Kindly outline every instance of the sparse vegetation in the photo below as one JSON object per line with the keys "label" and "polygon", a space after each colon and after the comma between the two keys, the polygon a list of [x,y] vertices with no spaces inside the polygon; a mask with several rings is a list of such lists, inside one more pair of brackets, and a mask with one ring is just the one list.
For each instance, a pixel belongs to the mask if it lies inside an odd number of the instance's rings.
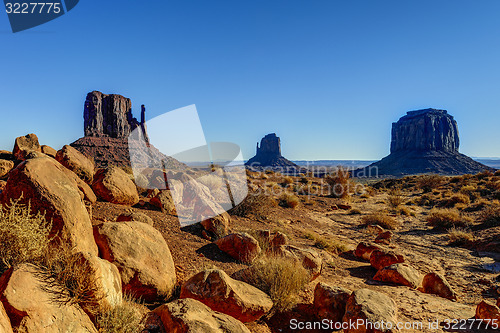
{"label": "sparse vegetation", "polygon": [[398,221],[385,213],[381,212],[376,212],[362,217],[362,222],[364,226],[371,225],[378,225],[386,229],[393,230],[397,228],[400,225]]}
{"label": "sparse vegetation", "polygon": [[495,227],[500,225],[500,206],[496,205],[498,206],[492,206],[485,209],[480,215],[481,227],[486,228]]}
{"label": "sparse vegetation", "polygon": [[391,189],[388,194],[388,197],[387,202],[390,207],[395,208],[399,207],[400,205],[404,203],[405,199],[405,198],[402,194],[401,190],[396,188],[397,189]]}
{"label": "sparse vegetation", "polygon": [[418,188],[422,189],[425,193],[430,192],[434,189],[439,187],[442,183],[444,181],[444,177],[439,175],[431,174],[427,175],[423,175],[418,177],[417,184]]}
{"label": "sparse vegetation", "polygon": [[0,267],[0,273],[11,267],[23,263],[31,263],[36,264],[43,260],[49,246],[50,240],[49,236],[51,228],[51,223],[47,222],[41,214],[32,214],[29,205],[23,205],[16,201],[12,201],[8,206],[0,206],[0,256],[1,260]]}
{"label": "sparse vegetation", "polygon": [[244,280],[248,283],[254,286],[268,294],[275,305],[269,316],[277,312],[279,313],[287,311],[293,308],[298,302],[298,295],[304,288],[310,279],[310,274],[302,265],[299,261],[291,258],[270,255],[261,257],[254,262],[245,275]]}
{"label": "sparse vegetation", "polygon": [[276,205],[276,203],[270,196],[265,194],[258,191],[254,191],[248,193],[247,197],[239,204],[228,212],[231,213],[229,214],[244,217],[251,215],[261,217],[266,213],[268,209]]}

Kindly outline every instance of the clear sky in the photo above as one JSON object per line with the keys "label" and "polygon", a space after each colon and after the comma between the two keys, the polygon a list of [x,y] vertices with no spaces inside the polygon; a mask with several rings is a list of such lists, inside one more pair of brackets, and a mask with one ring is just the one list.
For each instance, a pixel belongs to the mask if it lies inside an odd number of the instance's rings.
{"label": "clear sky", "polygon": [[121,94],[132,99],[134,114],[139,117],[140,104],[146,104],[148,118],[191,104],[196,104],[208,141],[229,141],[241,145],[245,159],[253,156],[256,142],[267,133],[275,132],[281,137],[283,154],[290,159],[379,159],[389,153],[391,123],[410,110],[429,107],[447,109],[458,121],[461,138],[461,151],[469,155],[487,157],[500,156],[500,0],[420,0],[411,1],[391,0],[311,0],[175,0],[106,0],[102,1],[82,0],[72,11],[53,21],[30,30],[12,34],[5,11],[0,12],[0,149],[12,149],[14,137],[35,132],[42,143],[58,148],[83,136],[83,105],[86,93],[93,90]]}

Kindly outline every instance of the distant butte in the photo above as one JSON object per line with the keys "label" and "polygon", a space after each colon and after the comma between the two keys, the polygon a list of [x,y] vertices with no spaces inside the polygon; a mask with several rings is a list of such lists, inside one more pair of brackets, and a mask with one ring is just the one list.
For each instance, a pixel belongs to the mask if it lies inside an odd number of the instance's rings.
{"label": "distant butte", "polygon": [[297,172],[302,168],[282,156],[281,151],[281,142],[279,137],[277,137],[275,133],[271,133],[262,138],[259,146],[257,142],[256,155],[244,164],[250,168],[255,170],[264,169],[270,169],[288,172]]}
{"label": "distant butte", "polygon": [[459,152],[459,135],[457,121],[445,110],[428,108],[409,112],[392,125],[391,153],[385,158],[362,169],[354,170],[353,175],[358,177],[393,176],[397,177],[407,175],[416,174],[433,173],[445,175],[474,174],[487,170],[493,169],[473,160],[469,157]]}

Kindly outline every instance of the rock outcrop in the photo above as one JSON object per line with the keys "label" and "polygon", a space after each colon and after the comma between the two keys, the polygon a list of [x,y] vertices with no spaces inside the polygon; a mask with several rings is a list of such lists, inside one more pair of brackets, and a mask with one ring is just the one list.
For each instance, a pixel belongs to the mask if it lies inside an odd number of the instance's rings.
{"label": "rock outcrop", "polygon": [[257,143],[256,155],[245,163],[251,169],[259,170],[268,169],[277,170],[281,172],[299,172],[300,168],[299,166],[283,157],[281,153],[281,144],[280,139],[275,133],[271,133],[262,138],[260,145]]}
{"label": "rock outcrop", "polygon": [[473,174],[492,169],[464,155],[459,152],[459,135],[457,121],[445,110],[430,109],[410,111],[392,126],[391,153],[385,158],[362,169],[354,170],[353,175],[357,177],[400,176],[413,174],[434,173],[446,175]]}
{"label": "rock outcrop", "polygon": [[[146,166],[162,168],[162,161],[165,161],[165,167],[172,169],[184,169],[185,165],[170,157],[164,155],[152,145],[145,149],[143,143],[129,144],[128,136],[139,127],[142,136],[149,145],[149,141],[145,119],[145,106],[141,105],[141,117],[140,121],[133,117],[131,100],[120,95],[113,94],[107,95],[96,90],[87,94],[84,106],[84,136],[70,145],[94,161],[97,168],[101,168],[113,165],[130,167],[130,155],[136,156],[136,161],[147,161]],[[157,161],[156,165],[152,165],[152,161]]]}

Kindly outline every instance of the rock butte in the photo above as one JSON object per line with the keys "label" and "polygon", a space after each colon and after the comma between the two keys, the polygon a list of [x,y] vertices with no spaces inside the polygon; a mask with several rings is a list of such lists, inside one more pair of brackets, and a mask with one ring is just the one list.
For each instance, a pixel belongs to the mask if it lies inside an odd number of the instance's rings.
{"label": "rock butte", "polygon": [[144,105],[141,106],[141,117],[140,121],[133,117],[131,100],[120,95],[113,94],[107,95],[97,91],[88,92],[84,105],[84,136],[70,145],[85,155],[93,158],[97,167],[102,168],[112,165],[130,167],[130,153],[136,154],[138,161],[146,161],[148,167],[162,167],[161,161],[165,160],[167,168],[176,169],[184,169],[185,165],[170,157],[164,155],[152,145],[149,145],[149,153],[140,143],[129,146],[128,136],[136,129],[140,127],[140,132],[145,141],[149,144],[149,139],[146,126],[146,110]]}
{"label": "rock butte", "polygon": [[429,108],[421,110],[410,111],[397,122],[392,124],[391,154],[379,161],[374,163],[365,168],[354,170],[353,175],[357,177],[400,176],[415,174],[433,173],[447,175],[473,174],[492,169],[478,162],[459,152],[459,135],[457,122],[447,111]]}

